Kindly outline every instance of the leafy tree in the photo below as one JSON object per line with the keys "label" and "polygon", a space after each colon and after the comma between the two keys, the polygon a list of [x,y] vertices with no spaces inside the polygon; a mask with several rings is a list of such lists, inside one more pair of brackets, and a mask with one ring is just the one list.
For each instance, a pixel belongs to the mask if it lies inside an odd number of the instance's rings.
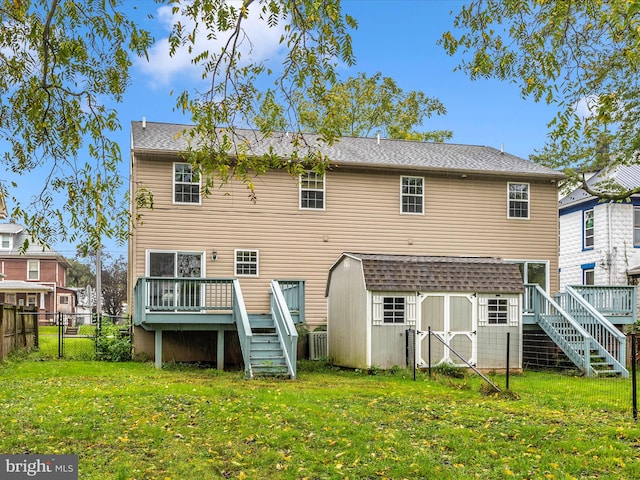
{"label": "leafy tree", "polygon": [[[127,297],[127,262],[123,256],[120,256],[103,266],[102,273],[102,305],[104,313],[113,316],[120,316],[122,313],[122,306]],[[107,260],[111,258],[107,255]]]}
{"label": "leafy tree", "polygon": [[452,131],[442,131],[419,132],[413,129],[434,114],[441,115],[447,113],[444,105],[437,99],[428,97],[424,92],[416,91],[404,92],[391,77],[382,77],[380,72],[371,77],[362,73],[343,82],[336,82],[327,93],[328,103],[319,106],[305,98],[300,99],[300,118],[302,126],[314,132],[321,131],[330,131],[336,136],[368,137],[378,133],[389,138],[441,142],[452,137]]}
{"label": "leafy tree", "polygon": [[[21,1],[2,1],[0,12],[0,139],[10,144],[2,158],[6,169],[21,178],[1,186],[11,208],[10,216],[26,226],[36,240],[46,245],[54,240],[77,242],[85,252],[96,249],[105,238],[125,239],[129,232],[128,206],[115,195],[122,182],[116,171],[122,153],[109,134],[121,128],[116,110],[105,106],[120,101],[130,78],[131,55],[145,56],[152,42],[150,35],[124,14],[121,0],[46,0],[41,2]],[[177,107],[192,116],[195,127],[189,135],[193,141],[188,153],[190,161],[206,176],[205,193],[215,177],[223,181],[235,176],[252,185],[249,172],[260,173],[277,166],[300,172],[299,162],[288,163],[274,155],[264,158],[252,158],[248,153],[248,140],[237,135],[236,127],[258,125],[263,136],[274,130],[274,110],[290,103],[294,91],[305,90],[318,105],[325,105],[327,89],[335,82],[337,63],[354,64],[349,29],[357,27],[354,19],[342,13],[340,0],[241,0],[164,0],[185,21],[176,21],[169,42],[173,55],[182,54],[185,46],[210,86],[201,93],[183,92],[176,97]],[[250,15],[280,34],[282,61],[273,66],[251,60],[251,32],[247,22]],[[295,159],[323,167],[326,162],[314,147],[294,136]],[[38,193],[31,203],[22,203],[17,197],[22,182],[34,183],[33,169],[38,169]],[[221,48],[198,52],[196,44],[202,30],[208,38],[222,40]],[[142,187],[131,194],[138,206],[149,206],[153,201]],[[299,125],[295,109],[285,107],[292,133]],[[333,131],[320,131],[323,142],[333,142]]]}
{"label": "leafy tree", "polygon": [[[23,224],[35,239],[46,245],[54,239],[74,241],[95,247],[101,237],[125,237],[127,230],[127,205],[114,195],[121,183],[116,169],[121,156],[118,146],[108,135],[121,128],[115,110],[105,107],[107,101],[120,101],[130,78],[131,55],[143,55],[151,42],[149,34],[139,28],[119,10],[119,0],[87,0],[82,2],[49,0],[41,2],[21,1],[3,1],[0,7],[0,140],[8,145],[1,157],[6,170],[13,173],[17,179],[1,186],[11,208],[10,216]],[[31,199],[22,201],[15,197],[25,183],[39,192]],[[60,204],[57,196],[66,198]]]}
{"label": "leafy tree", "polygon": [[[549,123],[549,143],[532,158],[553,168],[563,167],[572,181],[584,184],[584,172],[612,166],[637,162],[640,149],[640,137],[637,132],[640,116],[640,0],[583,0],[561,1],[533,0],[474,0],[463,7],[455,19],[456,33],[445,32],[441,42],[450,54],[460,54],[462,58],[459,67],[468,73],[472,79],[491,77],[516,83],[520,86],[522,95],[557,106],[559,112]],[[601,185],[592,190],[583,185],[591,193],[604,198],[621,199],[640,190],[625,191],[618,186]]]}
{"label": "leafy tree", "polygon": [[95,285],[95,275],[91,266],[76,259],[69,259],[70,267],[67,271],[66,282],[67,286],[83,288],[89,285]]}

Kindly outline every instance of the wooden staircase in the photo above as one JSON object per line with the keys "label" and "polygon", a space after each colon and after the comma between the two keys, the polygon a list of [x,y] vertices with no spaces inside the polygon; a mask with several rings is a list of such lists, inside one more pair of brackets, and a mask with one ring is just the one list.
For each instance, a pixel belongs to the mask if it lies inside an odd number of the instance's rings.
{"label": "wooden staircase", "polygon": [[275,323],[271,315],[251,315],[249,320],[253,334],[251,338],[250,358],[251,370],[254,377],[290,377],[282,345],[275,327]]}

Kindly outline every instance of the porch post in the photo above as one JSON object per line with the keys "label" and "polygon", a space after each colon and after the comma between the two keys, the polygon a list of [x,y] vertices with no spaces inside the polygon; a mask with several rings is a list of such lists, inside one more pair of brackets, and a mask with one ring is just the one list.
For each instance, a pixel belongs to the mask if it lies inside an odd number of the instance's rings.
{"label": "porch post", "polygon": [[222,329],[218,329],[217,334],[217,370],[224,370],[224,337],[225,331]]}
{"label": "porch post", "polygon": [[155,330],[155,366],[158,370],[162,368],[162,330]]}

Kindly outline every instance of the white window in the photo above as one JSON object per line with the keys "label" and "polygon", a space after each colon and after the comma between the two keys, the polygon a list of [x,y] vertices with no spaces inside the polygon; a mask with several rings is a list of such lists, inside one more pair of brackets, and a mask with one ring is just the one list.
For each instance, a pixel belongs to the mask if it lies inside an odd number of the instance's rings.
{"label": "white window", "polygon": [[40,264],[39,260],[28,260],[27,265],[27,279],[30,280],[36,280],[36,281],[40,279]]}
{"label": "white window", "polygon": [[487,301],[487,323],[490,325],[507,325],[509,322],[509,309],[508,300],[503,298],[488,298]]}
{"label": "white window", "polygon": [[0,248],[3,250],[10,250],[12,246],[12,237],[11,235],[7,233],[3,233],[0,237]]}
{"label": "white window", "polygon": [[584,241],[583,246],[584,249],[592,249],[594,246],[594,210],[590,209],[583,212],[583,237]]}
{"label": "white window", "polygon": [[422,214],[424,210],[424,181],[423,177],[415,177],[403,176],[401,179],[401,213],[410,214]]}
{"label": "white window", "polygon": [[36,294],[28,294],[27,297],[27,306],[34,307],[38,306],[37,305],[37,299]]}
{"label": "white window", "polygon": [[390,324],[401,324],[405,323],[405,297],[383,297],[383,323]]}
{"label": "white window", "polygon": [[64,305],[68,305],[69,303],[69,296],[65,295],[61,295],[59,298],[59,304]]}
{"label": "white window", "polygon": [[325,206],[325,175],[320,175],[312,171],[309,171],[300,176],[299,190],[300,204],[300,209],[311,209],[324,210]]}
{"label": "white window", "polygon": [[200,185],[199,176],[193,170],[192,166],[187,163],[174,163],[174,203],[191,204],[200,204],[201,200],[200,193]]}
{"label": "white window", "polygon": [[259,252],[256,250],[235,250],[235,264],[234,268],[236,276],[259,276]]}
{"label": "white window", "polygon": [[14,293],[6,293],[5,296],[5,303],[13,305],[17,304],[16,303],[16,294]]}
{"label": "white window", "polygon": [[530,201],[529,184],[525,183],[508,183],[508,218],[514,218],[529,219],[529,205]]}

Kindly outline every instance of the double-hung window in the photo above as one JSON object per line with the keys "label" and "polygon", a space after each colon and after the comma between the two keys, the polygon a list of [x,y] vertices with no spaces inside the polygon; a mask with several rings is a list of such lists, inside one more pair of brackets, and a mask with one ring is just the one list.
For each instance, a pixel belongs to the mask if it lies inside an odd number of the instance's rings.
{"label": "double-hung window", "polygon": [[194,172],[192,166],[187,163],[173,163],[173,175],[174,203],[187,204],[200,204],[201,200],[200,191],[200,182],[198,174]]}
{"label": "double-hung window", "polygon": [[401,176],[401,213],[406,214],[422,214],[424,210],[424,177]]}
{"label": "double-hung window", "polygon": [[487,323],[490,325],[507,325],[509,318],[508,319],[509,309],[508,300],[501,298],[489,298],[487,301]]}
{"label": "double-hung window", "polygon": [[258,250],[235,250],[235,268],[234,268],[236,276],[252,276],[256,277],[259,276],[259,254]]}
{"label": "double-hung window", "polygon": [[583,212],[583,237],[584,241],[583,246],[584,249],[594,249],[594,210],[590,209]]}
{"label": "double-hung window", "polygon": [[27,265],[27,279],[30,280],[40,280],[40,264],[39,260],[28,260]]}
{"label": "double-hung window", "polygon": [[388,324],[401,324],[405,323],[405,297],[383,297],[383,323]]}
{"label": "double-hung window", "polygon": [[304,174],[300,175],[299,186],[300,209],[324,210],[325,206],[325,176],[312,171],[309,171]]}
{"label": "double-hung window", "polygon": [[529,217],[530,192],[528,183],[508,183],[508,218],[513,218],[528,219]]}
{"label": "double-hung window", "polygon": [[10,250],[12,245],[11,239],[11,235],[8,233],[4,233],[0,235],[0,248],[3,250]]}

